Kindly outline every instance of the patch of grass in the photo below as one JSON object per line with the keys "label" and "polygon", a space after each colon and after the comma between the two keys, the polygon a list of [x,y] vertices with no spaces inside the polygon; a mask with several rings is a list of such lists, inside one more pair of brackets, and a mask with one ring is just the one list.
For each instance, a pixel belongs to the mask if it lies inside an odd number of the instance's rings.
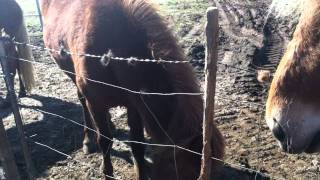
{"label": "patch of grass", "polygon": [[169,17],[174,25],[173,30],[174,28],[177,32],[178,31],[187,25],[191,25],[196,23],[200,23],[204,22],[203,20],[206,10],[209,5],[210,4],[206,2],[208,1],[198,0],[167,0],[167,1],[161,4],[161,6],[165,15]]}
{"label": "patch of grass", "polygon": [[181,45],[185,46],[190,46],[195,43],[203,42],[203,36],[199,35],[195,36],[191,34],[198,28],[204,28],[205,23],[206,19],[206,10],[210,5],[207,0],[166,0],[160,3],[159,2],[162,12],[165,17],[168,17],[171,27],[174,31],[180,40]]}

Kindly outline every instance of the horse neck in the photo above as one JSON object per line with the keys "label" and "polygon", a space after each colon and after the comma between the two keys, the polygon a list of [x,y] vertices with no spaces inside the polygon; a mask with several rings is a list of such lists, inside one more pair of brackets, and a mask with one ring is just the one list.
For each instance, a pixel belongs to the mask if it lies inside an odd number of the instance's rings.
{"label": "horse neck", "polygon": [[295,31],[293,39],[297,42],[300,50],[305,50],[309,47],[311,46],[315,46],[318,44],[320,36],[320,30],[319,32],[320,24],[320,0],[306,0],[305,2],[304,0],[303,10],[298,24]]}
{"label": "horse neck", "polygon": [[[193,96],[183,95],[181,96],[177,96],[176,99],[177,103],[175,108],[176,108],[172,123],[169,132],[171,131],[176,137],[175,139],[178,141],[185,138],[189,138],[192,136],[196,136],[202,133],[202,125],[203,101],[201,95]],[[180,92],[199,93],[200,91],[198,83],[195,76],[192,72],[191,66],[185,64],[181,64],[178,66],[171,66],[173,69],[168,68],[169,72],[174,73],[172,77],[175,77],[173,82],[175,92]]]}

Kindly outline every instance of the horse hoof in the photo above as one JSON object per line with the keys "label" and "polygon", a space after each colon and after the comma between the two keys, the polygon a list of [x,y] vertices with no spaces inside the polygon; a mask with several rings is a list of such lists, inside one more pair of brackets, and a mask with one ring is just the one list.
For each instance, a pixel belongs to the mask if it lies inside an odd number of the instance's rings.
{"label": "horse hoof", "polygon": [[84,154],[86,155],[97,152],[97,148],[94,144],[90,143],[84,143],[82,149]]}
{"label": "horse hoof", "polygon": [[86,155],[90,154],[90,151],[88,145],[83,145],[83,148],[82,149],[84,154]]}

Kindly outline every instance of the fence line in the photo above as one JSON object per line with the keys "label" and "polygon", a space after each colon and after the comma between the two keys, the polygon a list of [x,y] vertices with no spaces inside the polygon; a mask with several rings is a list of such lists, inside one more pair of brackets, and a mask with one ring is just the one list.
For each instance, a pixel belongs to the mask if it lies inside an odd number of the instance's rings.
{"label": "fence line", "polygon": [[[202,156],[203,154],[177,145],[165,144],[158,144],[150,143],[135,141],[127,140],[121,141],[114,139],[109,138],[101,134],[102,137],[107,139],[116,143],[133,143],[146,145],[151,146],[165,147],[176,148],[189,152],[196,155]],[[91,79],[83,77],[92,82],[106,85],[112,87],[127,91],[131,93],[143,95],[203,95],[203,93],[151,93],[139,91],[135,91],[122,87]],[[276,178],[269,175],[256,170],[244,167],[240,165],[229,163],[217,158],[211,157],[212,160],[218,161],[231,166],[234,167],[246,170],[253,172],[262,176]],[[57,117],[62,119],[67,120],[72,123],[86,128],[91,131],[98,133],[97,131],[84,125],[73,120],[56,114],[44,111],[39,109],[34,109],[39,112]],[[16,45],[26,45],[35,48],[52,52],[60,53],[61,51],[50,49],[44,47],[36,46],[30,44],[22,43],[15,42]],[[47,64],[20,58],[10,57],[6,56],[6,58],[10,58],[31,63],[45,65],[49,65]],[[139,62],[148,62],[167,63],[178,62],[176,61],[156,60],[141,60],[141,58]],[[97,58],[101,58],[104,56],[99,56],[87,54],[80,54],[68,53],[75,55],[92,57]],[[132,58],[122,58],[116,57],[117,58],[112,60],[132,61]],[[229,67],[246,71],[253,72],[248,70],[235,67],[222,63],[218,63]],[[77,76],[75,73],[61,69],[61,71]],[[246,102],[261,106],[265,106],[259,103],[251,102]],[[183,63],[191,63],[188,61],[178,61]],[[137,58],[133,58],[134,62]],[[201,62],[200,60],[196,62]]]}
{"label": "fence line", "polygon": [[[143,142],[127,140],[121,140],[121,141],[114,138],[112,139],[102,134],[100,134],[102,138],[105,138],[115,143],[121,144],[130,143],[140,144],[150,146],[159,147],[163,147],[176,148],[193,154],[196,155],[202,156],[203,154],[178,145],[166,144],[159,144]],[[87,128],[89,130],[97,134],[98,133],[96,130],[82,124],[72,119],[65,117],[64,116],[49,112],[35,108],[33,110],[41,113],[49,115],[71,122],[71,123],[81,127]],[[213,157],[210,158],[215,161],[216,161],[229,165],[229,166],[238,168],[256,173],[262,176],[273,178],[280,179],[262,172],[249,168],[243,167],[243,166],[227,162],[224,161],[224,160]]]}
{"label": "fence line", "polygon": [[[137,91],[133,90],[120,86],[104,82],[96,80],[79,75],[76,74],[76,73],[62,69],[59,70],[62,71],[62,72],[73,75],[79,77],[84,78],[87,80],[95,83],[104,85],[122,90],[135,94],[146,95],[150,95],[169,96],[181,95],[194,96],[199,96],[204,94],[202,92],[196,93],[175,92],[169,93],[151,92]],[[22,61],[36,64],[47,65],[46,63],[42,63],[34,61],[21,58],[18,58],[10,56],[0,56],[1,57],[7,58],[14,59]]]}
{"label": "fence line", "polygon": [[[72,160],[79,164],[83,166],[85,166],[93,170],[98,172],[98,171],[92,168],[91,167],[91,166],[87,164],[82,162],[75,159],[71,156],[60,151],[54,148],[42,143],[35,141],[29,138],[32,138],[30,137],[29,136],[28,140],[37,145],[48,149],[58,154],[66,157],[67,159]],[[119,179],[111,176],[109,176],[104,174],[104,176],[108,177],[109,178],[118,180]]]}
{"label": "fence line", "polygon": [[12,42],[16,45],[21,45],[28,46],[35,49],[44,50],[50,52],[58,53],[61,54],[65,53],[65,54],[78,56],[83,57],[89,57],[101,60],[105,60],[110,61],[110,60],[121,61],[134,62],[132,61],[139,62],[160,63],[179,64],[185,64],[193,62],[205,62],[202,60],[193,60],[189,61],[185,60],[177,61],[172,60],[156,59],[141,59],[134,57],[125,58],[123,57],[115,57],[111,55],[107,54],[101,55],[96,55],[84,53],[77,53],[68,51],[63,48],[63,47],[59,50],[49,48],[45,47],[38,46],[28,43],[26,43],[14,41]]}
{"label": "fence line", "polygon": [[[132,143],[145,145],[149,146],[162,147],[177,148],[191,153],[197,155],[201,156],[204,154],[179,146],[180,145],[168,144],[163,144],[149,143],[136,141],[128,140],[124,140],[120,141],[114,138],[112,139],[102,134],[100,134],[101,136],[102,137],[107,139],[115,143],[120,143],[118,144],[125,143]],[[86,126],[76,121],[57,114],[52,113],[38,109],[34,109],[34,110],[42,113],[45,114],[57,117],[68,121],[76,125],[86,128],[91,131],[95,133],[99,133],[96,130]],[[240,165],[233,164],[214,157],[211,157],[212,160],[218,161],[231,166],[232,167],[234,167],[254,172],[262,176],[270,177],[274,178],[276,178],[269,175],[256,170],[244,167]],[[27,60],[19,58],[15,58],[15,59],[27,62],[32,63],[43,65],[49,65],[47,64],[34,61]],[[246,102],[249,103],[255,104],[260,106],[264,106],[264,105],[253,102]],[[68,71],[65,71],[74,74],[76,74]]]}
{"label": "fence line", "polygon": [[[158,92],[151,93],[153,92],[136,91],[123,87],[108,83],[107,83],[100,81],[95,80],[81,76],[77,75],[77,74],[70,71],[64,70],[60,68],[59,69],[59,70],[65,73],[80,77],[87,79],[89,81],[100,84],[116,88],[132,93],[136,94],[145,95],[153,95],[166,96],[183,95],[192,96],[196,96],[203,95],[203,93],[202,92],[198,93],[156,93]],[[21,58],[18,58],[10,56],[6,56],[6,58],[8,58],[15,59],[20,61],[27,62],[35,64],[44,65],[48,66],[50,65],[45,63],[29,60]],[[245,101],[247,103],[253,104],[255,105],[264,107],[266,105],[255,102]],[[233,68],[232,66],[229,67]],[[3,57],[4,56],[0,56],[1,57]],[[0,76],[1,78],[1,74]],[[223,99],[222,97],[221,99]]]}
{"label": "fence line", "polygon": [[[126,140],[120,141],[114,138],[112,139],[102,134],[100,134],[101,136],[102,137],[107,139],[115,143],[120,143],[118,144],[125,143],[132,143],[145,145],[149,146],[164,147],[176,148],[192,153],[196,155],[202,156],[204,154],[179,146],[180,145],[166,144],[162,144],[150,143],[135,141],[130,140]],[[91,131],[95,133],[99,133],[97,131],[80,123],[76,122],[76,121],[57,114],[52,113],[48,112],[38,109],[34,109],[34,110],[42,113],[45,114],[57,117],[68,121],[76,125],[86,128]],[[218,161],[231,166],[232,167],[240,168],[246,170],[262,175],[262,176],[271,177],[270,175],[263,173],[253,169],[243,167],[243,166],[230,163],[224,161],[220,159],[213,157],[210,158],[213,160]],[[27,60],[20,58],[15,58],[15,59],[31,63],[34,63],[43,65],[47,65],[47,64],[34,61]],[[257,104],[261,106],[263,105],[259,104]],[[13,58],[15,57],[11,57],[9,58]],[[73,74],[76,74],[74,73],[70,72]],[[255,102],[251,102],[249,103],[253,103]]]}
{"label": "fence line", "polygon": [[[101,60],[104,60],[108,62],[112,60],[115,61],[125,61],[130,62],[128,63],[135,61],[135,62],[156,63],[162,63],[177,64],[198,63],[204,63],[204,60],[190,60],[178,61],[159,59],[160,60],[154,59],[141,59],[133,57],[126,58],[120,57],[114,57],[107,54],[101,55],[97,55],[89,54],[83,53],[85,54],[71,52],[67,51],[63,48],[59,50],[49,48],[35,45],[29,43],[19,42],[13,40],[14,45],[22,45],[30,47],[34,49],[43,50],[48,52],[52,52],[62,54],[60,53],[65,53],[69,55],[82,56],[89,57]],[[234,69],[247,72],[256,72],[257,70],[249,67],[249,69],[245,69],[240,67],[237,67],[233,65],[227,64],[221,62],[217,62],[218,64],[223,65],[227,67],[232,67],[230,68]],[[268,68],[262,68],[252,64],[250,64],[259,70],[271,70]]]}
{"label": "fence line", "polygon": [[[100,59],[110,58],[110,60],[126,61],[130,62],[134,61],[139,62],[161,63],[170,63],[174,64],[191,63],[204,63],[204,60],[194,60],[186,61],[188,60],[182,61],[178,61],[159,59],[160,60],[152,59],[141,59],[132,57],[128,58],[118,57],[108,57],[107,54],[101,55],[85,54],[70,52],[63,49],[58,50],[45,47],[38,46],[28,43],[26,43],[14,41],[12,42],[16,45],[23,45],[28,46],[35,49],[42,50],[50,52],[60,53],[64,52],[70,55],[82,56]],[[248,72],[254,72],[257,70],[253,69],[246,69],[239,67],[234,66],[220,62],[217,63],[228,67],[233,67],[231,68],[235,69]],[[259,70],[268,70],[270,69],[259,68]],[[257,66],[253,65],[254,67],[258,68]]]}

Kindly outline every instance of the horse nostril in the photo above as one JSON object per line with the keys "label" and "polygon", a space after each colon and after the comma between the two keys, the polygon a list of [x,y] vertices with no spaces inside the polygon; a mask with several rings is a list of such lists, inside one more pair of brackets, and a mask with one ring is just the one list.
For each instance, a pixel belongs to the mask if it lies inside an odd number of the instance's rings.
{"label": "horse nostril", "polygon": [[283,129],[279,123],[274,119],[275,124],[272,130],[273,133],[275,137],[276,138],[281,142],[285,140],[286,136],[286,135]]}

